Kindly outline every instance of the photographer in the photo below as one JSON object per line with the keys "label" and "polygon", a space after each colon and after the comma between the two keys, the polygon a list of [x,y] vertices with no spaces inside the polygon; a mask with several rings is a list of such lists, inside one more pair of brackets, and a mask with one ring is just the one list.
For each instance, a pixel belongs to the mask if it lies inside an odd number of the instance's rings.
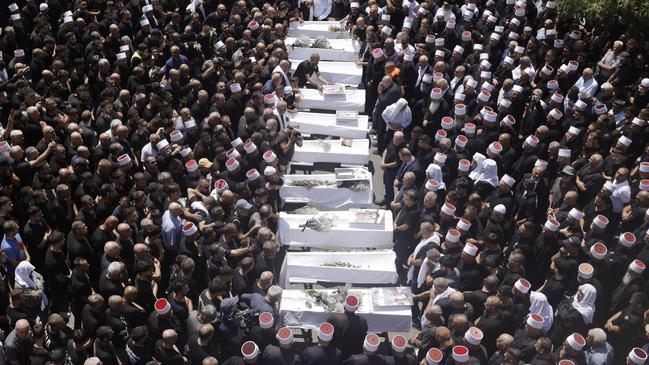
{"label": "photographer", "polygon": [[303,140],[301,133],[291,127],[287,127],[278,133],[276,137],[279,147],[278,154],[280,170],[282,173],[286,173],[287,165],[292,161],[295,150],[295,145],[301,148]]}

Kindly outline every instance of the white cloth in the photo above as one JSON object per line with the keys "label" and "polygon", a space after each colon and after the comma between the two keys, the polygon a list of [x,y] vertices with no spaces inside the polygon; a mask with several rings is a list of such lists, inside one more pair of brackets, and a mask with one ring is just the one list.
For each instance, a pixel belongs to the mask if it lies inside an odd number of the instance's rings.
{"label": "white cloth", "polygon": [[616,188],[611,197],[612,200],[613,210],[614,213],[621,213],[625,205],[631,201],[631,193],[630,186],[627,180],[622,181],[624,182],[617,183],[615,184]]}
{"label": "white cloth", "polygon": [[[356,313],[367,320],[368,331],[377,333],[388,332],[407,332],[410,330],[412,318],[410,305],[386,306],[378,306],[373,303],[373,299],[372,288],[351,288],[350,292],[360,296],[360,305]],[[332,314],[326,310],[320,305],[306,306],[307,296],[303,290],[290,290],[283,290],[280,306],[280,316],[282,320],[282,325],[285,326],[315,329]],[[334,289],[317,290],[317,291],[332,294]]]}
{"label": "white cloth", "polygon": [[368,190],[362,191],[354,191],[350,189],[343,188],[339,188],[335,185],[309,188],[298,186],[291,186],[287,185],[292,181],[309,179],[307,180],[321,179],[327,181],[336,181],[336,174],[308,175],[284,175],[284,180],[285,184],[279,190],[280,196],[283,200],[304,201],[314,204],[322,205],[331,208],[338,208],[346,205],[368,207],[372,204],[373,198],[372,180],[371,175],[367,172],[370,185]]}
{"label": "white cloth", "polygon": [[323,20],[327,18],[331,11],[332,4],[332,0],[313,0],[313,5],[311,9],[310,16],[310,20],[316,19]]}
{"label": "white cloth", "polygon": [[33,274],[35,267],[28,261],[21,261],[15,269],[15,282],[24,288],[29,288],[36,289],[37,287],[35,279]]}
{"label": "white cloth", "polygon": [[[320,61],[318,65],[319,72],[324,79],[335,84],[346,84],[356,86],[361,83],[363,70],[361,66],[354,63],[333,61]],[[293,75],[301,61],[296,59],[291,61]],[[315,81],[318,82],[317,78]]]}
{"label": "white cloth", "polygon": [[[373,285],[396,284],[398,277],[394,263],[396,255],[393,250],[379,250],[375,251],[347,252],[349,251],[320,252],[287,252],[280,274],[279,282],[284,288],[288,288],[291,283],[308,282],[325,282]],[[333,262],[343,262],[351,264],[351,267],[325,266]]]}
{"label": "white cloth", "polygon": [[[351,146],[343,146],[341,140],[311,140],[303,141],[302,146],[295,146],[293,161],[300,162],[311,163],[322,162],[337,163],[362,166],[368,164],[369,160],[368,150],[370,143],[368,139],[355,139],[351,141]],[[325,150],[325,146],[329,146]]]}
{"label": "white cloth", "polygon": [[441,264],[432,262],[427,258],[425,258],[422,264],[418,273],[417,280],[417,286],[420,287],[424,284],[425,281],[429,271],[429,268],[431,273],[436,271],[437,270],[441,267]]}
{"label": "white cloth", "polygon": [[483,181],[488,183],[495,188],[498,184],[498,176],[497,165],[495,161],[491,159],[486,159],[482,164],[482,171],[475,179],[475,183]]}
{"label": "white cloth", "polygon": [[341,95],[326,95],[315,89],[301,89],[303,100],[298,103],[300,109],[318,109],[334,111],[341,110],[349,110],[361,112],[364,111],[365,105],[365,90],[354,89],[345,91],[345,94]]}
{"label": "white cloth", "polygon": [[439,184],[439,190],[445,190],[446,186],[443,180],[443,175],[442,168],[438,165],[434,163],[430,163],[426,170],[426,174],[428,178],[436,180]]}
{"label": "white cloth", "polygon": [[322,212],[319,214],[335,217],[334,225],[329,231],[318,232],[311,229],[304,229],[299,225],[303,225],[314,215],[292,214],[280,212],[278,233],[280,245],[285,245],[320,248],[388,248],[393,246],[393,219],[391,210],[384,210],[385,224],[377,225],[367,224],[365,228],[360,228],[356,225],[350,224],[351,215],[349,211]]}
{"label": "white cloth", "polygon": [[[592,322],[593,316],[595,312],[595,302],[597,297],[597,293],[595,287],[590,284],[584,284],[579,287],[578,292],[574,295],[572,305],[576,310],[580,312],[583,318],[586,325],[590,325]],[[584,295],[581,301],[578,300],[579,291]]]}
{"label": "white cloth", "polygon": [[287,74],[280,66],[280,64],[273,69],[272,73],[280,73],[284,79],[285,81],[285,85],[291,85],[290,79]]}
{"label": "white cloth", "polygon": [[142,149],[141,152],[140,161],[144,162],[147,156],[152,156],[157,159],[158,152],[157,151],[153,149],[153,147],[149,141]]}
{"label": "white cloth", "polygon": [[401,98],[396,102],[386,107],[382,114],[383,120],[385,121],[387,130],[391,130],[389,123],[399,124],[402,127],[399,129],[405,129],[411,124],[412,120],[412,114],[408,103],[405,99]]}
{"label": "white cloth", "polygon": [[[290,37],[298,37],[305,36],[312,38],[324,37],[330,39],[351,39],[351,32],[344,30],[340,21],[302,21],[304,22],[294,21],[289,24],[288,35]],[[341,28],[341,31],[334,32],[330,31],[331,27]]]}
{"label": "white cloth", "polygon": [[575,86],[579,89],[579,93],[584,95],[590,97],[594,96],[597,91],[599,86],[597,82],[594,78],[592,78],[588,80],[584,80],[582,75],[577,81],[574,85]]}
{"label": "white cloth", "polygon": [[547,298],[542,292],[532,291],[530,295],[530,303],[529,312],[530,314],[534,313],[539,315],[544,318],[543,330],[546,334],[551,328],[553,323],[554,317],[554,311],[552,307],[547,300]]}
{"label": "white cloth", "polygon": [[318,134],[351,139],[361,139],[366,138],[368,127],[368,115],[358,115],[358,125],[354,126],[341,125],[337,124],[335,114],[331,114],[303,112],[289,114],[290,118],[289,125],[297,129],[304,134]]}
{"label": "white cloth", "polygon": [[[351,39],[328,39],[331,48],[327,49],[319,49],[315,50],[320,56],[320,61],[342,61],[353,62],[359,59],[360,44],[356,41]],[[314,51],[314,48],[308,47],[292,47],[292,46],[298,38],[292,37],[287,37],[285,41],[288,51],[290,59],[296,59],[301,60],[308,59]],[[315,41],[311,38],[311,42]]]}
{"label": "white cloth", "polygon": [[281,113],[276,109],[274,109],[273,112],[277,120],[278,124],[278,130],[284,130],[287,126],[289,121],[289,117],[288,112]]}
{"label": "white cloth", "polygon": [[[444,292],[435,296],[432,303],[433,305],[438,303],[441,300],[445,298],[450,297],[451,294],[457,291],[457,290],[450,287],[448,287]],[[435,289],[434,284],[433,287],[431,289],[433,292]]]}
{"label": "white cloth", "polygon": [[[439,237],[437,234],[433,234],[431,237],[427,238],[422,238],[415,248],[413,252],[412,256],[415,257],[418,255],[420,250],[426,245],[431,242],[435,242],[438,247],[440,243],[440,241]],[[416,269],[412,265],[409,269],[407,274],[408,282],[411,282],[414,278],[414,270]]]}
{"label": "white cloth", "polygon": [[478,176],[483,173],[483,163],[486,159],[486,157],[480,153],[475,153],[473,157],[473,160],[476,164],[473,170],[470,172],[469,177],[470,178],[475,181]]}

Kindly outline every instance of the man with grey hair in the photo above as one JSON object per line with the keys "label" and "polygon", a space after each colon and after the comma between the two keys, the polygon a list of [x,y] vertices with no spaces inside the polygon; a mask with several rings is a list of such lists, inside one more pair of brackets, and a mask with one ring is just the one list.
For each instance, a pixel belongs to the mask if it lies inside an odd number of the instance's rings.
{"label": "man with grey hair", "polygon": [[181,225],[181,217],[183,213],[183,208],[178,202],[172,202],[164,213],[162,219],[162,240],[166,248],[176,250],[180,241]]}
{"label": "man with grey hair", "polygon": [[100,276],[99,281],[99,285],[98,292],[105,298],[109,298],[114,295],[120,296],[121,297],[124,293],[124,286],[122,282],[122,276],[124,264],[120,262],[116,261],[109,264],[103,275]]}
{"label": "man with grey hair", "polygon": [[387,144],[385,139],[386,129],[386,124],[382,116],[384,110],[389,106],[397,102],[401,95],[400,87],[394,82],[390,76],[384,76],[378,86],[378,97],[372,113],[372,125],[373,129],[378,131],[377,140],[378,153],[382,154]]}
{"label": "man with grey hair", "polygon": [[199,310],[193,310],[189,315],[187,322],[187,330],[188,340],[190,341],[198,337],[200,327],[205,324],[210,324],[214,322],[217,318],[218,312],[215,306],[211,304],[207,304],[202,306]]}
{"label": "man with grey hair", "polygon": [[589,347],[585,352],[586,362],[589,365],[609,365],[613,364],[614,356],[614,350],[611,344],[607,343],[607,336],[605,331],[600,328],[593,328],[588,331],[588,334],[586,340]]}

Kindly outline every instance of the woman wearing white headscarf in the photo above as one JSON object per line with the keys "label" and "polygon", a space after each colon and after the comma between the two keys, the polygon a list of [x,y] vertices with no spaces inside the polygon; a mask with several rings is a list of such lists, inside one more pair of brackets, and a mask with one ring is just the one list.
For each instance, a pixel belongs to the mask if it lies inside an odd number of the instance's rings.
{"label": "woman wearing white headscarf", "polygon": [[480,153],[476,153],[473,155],[472,164],[473,169],[469,174],[469,178],[475,181],[478,176],[482,173],[483,169],[483,163],[487,157]]}
{"label": "woman wearing white headscarf", "polygon": [[554,321],[554,311],[552,307],[548,302],[547,298],[542,292],[532,291],[530,295],[530,301],[529,314],[537,314],[541,316],[544,320],[543,329],[544,333],[548,333],[551,328]]}
{"label": "woman wearing white headscarf", "polygon": [[426,172],[427,179],[432,179],[436,180],[439,184],[439,186],[438,190],[446,190],[446,186],[443,180],[443,173],[442,168],[438,165],[434,163],[432,163],[427,167]]}
{"label": "woman wearing white headscarf", "polygon": [[555,317],[554,326],[551,335],[552,342],[556,345],[562,344],[566,337],[574,332],[583,333],[587,333],[587,330],[592,323],[595,312],[595,303],[597,296],[597,292],[594,286],[590,284],[582,284],[578,289],[573,298],[564,299],[558,306]]}
{"label": "woman wearing white headscarf", "polygon": [[35,267],[28,261],[22,261],[17,266],[15,270],[15,287],[25,289],[27,294],[26,307],[31,307],[29,298],[35,299],[33,300],[37,302],[39,298],[41,303],[35,303],[33,306],[35,311],[43,311],[47,306],[48,300],[43,291],[43,277],[35,271]]}
{"label": "woman wearing white headscarf", "polygon": [[492,191],[498,186],[498,171],[497,164],[494,160],[490,159],[485,159],[482,164],[482,172],[477,175],[475,179],[474,192],[478,193],[482,198],[483,200],[487,198]]}
{"label": "woman wearing white headscarf", "polygon": [[[386,124],[386,131],[391,131],[403,130],[407,128],[412,122],[412,114],[407,101],[403,98],[399,98],[395,103],[390,105],[386,107],[382,114],[382,117]],[[391,138],[391,135],[388,137]]]}

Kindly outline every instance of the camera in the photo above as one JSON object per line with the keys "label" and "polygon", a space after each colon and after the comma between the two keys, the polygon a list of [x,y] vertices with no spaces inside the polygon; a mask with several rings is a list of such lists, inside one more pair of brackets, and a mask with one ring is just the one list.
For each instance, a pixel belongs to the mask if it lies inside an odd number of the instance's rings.
{"label": "camera", "polygon": [[259,312],[255,310],[248,308],[249,309],[235,310],[230,316],[222,318],[223,324],[229,328],[233,329],[238,328],[245,334],[249,333],[251,328],[259,323]]}

